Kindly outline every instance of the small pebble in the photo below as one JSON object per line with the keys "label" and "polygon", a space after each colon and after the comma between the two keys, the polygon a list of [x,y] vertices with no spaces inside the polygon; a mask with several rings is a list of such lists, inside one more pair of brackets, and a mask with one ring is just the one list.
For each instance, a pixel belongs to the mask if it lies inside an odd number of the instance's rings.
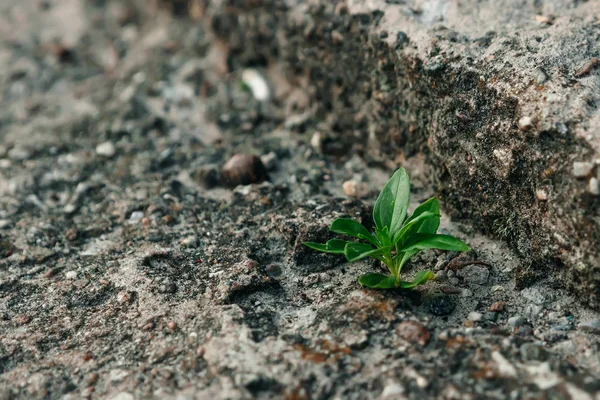
{"label": "small pebble", "polygon": [[77,228],[73,227],[70,227],[65,233],[65,238],[70,241],[74,241],[77,239],[78,235],[78,233]]}
{"label": "small pebble", "polygon": [[536,21],[542,23],[549,25],[552,25],[553,21],[554,20],[550,17],[542,15],[536,15],[535,18]]}
{"label": "small pebble", "polygon": [[221,170],[221,175],[223,183],[228,186],[233,187],[240,185],[246,185],[263,182],[267,177],[266,169],[260,158],[254,155],[238,154],[233,156],[230,160],[225,163]]}
{"label": "small pebble", "polygon": [[60,268],[52,268],[48,270],[44,275],[45,278],[50,278],[56,275],[56,273],[60,271]]}
{"label": "small pebble", "polygon": [[361,198],[366,196],[370,193],[370,189],[367,183],[360,182],[352,180],[343,182],[343,190],[345,194],[349,197]]}
{"label": "small pebble", "polygon": [[420,375],[416,377],[415,381],[418,387],[422,389],[423,389],[429,386],[430,383],[429,382],[426,378]]}
{"label": "small pebble", "polygon": [[580,178],[584,178],[588,176],[592,171],[594,167],[594,163],[590,162],[581,162],[575,161],[573,164],[572,173],[575,177]]}
{"label": "small pebble", "polygon": [[101,156],[108,157],[113,157],[116,151],[115,147],[112,142],[107,141],[96,146],[96,153]]}
{"label": "small pebble", "polygon": [[129,219],[129,223],[131,224],[135,224],[139,222],[143,219],[144,215],[145,214],[141,211],[135,211],[134,213],[133,211]]}
{"label": "small pebble", "polygon": [[505,304],[505,302],[503,301],[498,301],[494,303],[493,303],[490,308],[490,311],[496,312],[500,312],[504,310]]}
{"label": "small pebble", "polygon": [[589,180],[588,185],[588,192],[594,195],[600,195],[600,182],[597,178],[593,177]]}
{"label": "small pebble", "polygon": [[117,295],[117,301],[122,304],[126,304],[130,302],[132,298],[131,294],[127,291],[120,291]]}
{"label": "small pebble", "polygon": [[424,347],[430,339],[430,334],[426,327],[420,323],[416,321],[405,321],[400,323],[396,329],[397,334],[402,338],[410,342],[414,343],[418,343]]}
{"label": "small pebble", "polygon": [[261,73],[254,69],[249,68],[242,71],[242,80],[248,87],[256,100],[261,101],[265,101],[269,100],[270,96],[270,90],[266,80]]}
{"label": "small pebble", "polygon": [[535,192],[536,199],[539,201],[547,201],[548,199],[548,194],[545,190],[541,189],[537,189]]}
{"label": "small pebble", "polygon": [[471,311],[473,312],[470,312],[467,318],[471,321],[473,322],[477,322],[482,320],[483,318],[483,314],[480,313],[475,311]]}
{"label": "small pebble", "polygon": [[456,276],[451,276],[453,277],[448,277],[448,280],[451,285],[455,286],[459,285],[460,281]]}
{"label": "small pebble", "polygon": [[537,84],[540,85],[544,83],[548,80],[548,76],[547,75],[543,70],[538,68],[536,71],[535,79]]}
{"label": "small pebble", "polygon": [[162,283],[159,287],[159,292],[162,293],[175,293],[177,289],[177,287],[175,283],[169,279],[165,278]]}
{"label": "small pebble", "polygon": [[532,118],[528,116],[523,116],[525,117],[520,118],[518,122],[519,129],[523,130],[524,131],[528,131],[532,129],[533,127],[533,120]]}
{"label": "small pebble", "polygon": [[381,400],[388,400],[404,398],[405,388],[401,384],[397,383],[390,383],[385,386],[380,396]]}
{"label": "small pebble", "polygon": [[177,322],[173,321],[169,321],[167,325],[168,329],[172,332],[173,332],[177,329],[178,325]]}
{"label": "small pebble", "polygon": [[438,260],[434,268],[435,271],[444,270],[444,269],[448,263],[448,261],[446,260]]}
{"label": "small pebble", "polygon": [[322,152],[323,146],[323,137],[321,133],[319,132],[315,132],[312,137],[310,142],[312,147],[318,152]]}
{"label": "small pebble", "polygon": [[459,288],[452,286],[441,286],[440,289],[441,292],[445,294],[461,294],[462,292],[463,291]]}
{"label": "small pebble", "polygon": [[522,317],[517,315],[517,316],[510,317],[508,320],[508,324],[512,327],[514,328],[522,326],[525,322],[525,319]]}
{"label": "small pebble", "polygon": [[442,281],[446,279],[447,272],[444,270],[439,270],[435,273],[434,280],[438,281]]}
{"label": "small pebble", "polygon": [[153,322],[149,322],[145,324],[141,327],[142,332],[143,331],[149,331],[153,329],[154,328],[154,324]]}
{"label": "small pebble", "polygon": [[77,272],[75,271],[67,271],[65,275],[66,279],[73,280],[77,278]]}

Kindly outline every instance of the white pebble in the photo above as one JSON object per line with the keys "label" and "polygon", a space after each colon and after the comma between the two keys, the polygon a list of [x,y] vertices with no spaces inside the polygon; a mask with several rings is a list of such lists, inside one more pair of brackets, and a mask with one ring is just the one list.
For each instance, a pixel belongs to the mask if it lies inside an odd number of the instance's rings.
{"label": "white pebble", "polygon": [[600,195],[600,182],[597,178],[593,177],[589,180],[588,185],[588,192],[594,195]]}
{"label": "white pebble", "polygon": [[594,164],[590,162],[581,162],[575,161],[573,164],[573,175],[578,178],[583,178],[589,175],[591,172],[594,166]]}
{"label": "white pebble", "polygon": [[350,197],[360,198],[365,196],[369,194],[370,190],[369,186],[365,183],[352,180],[343,182],[343,190],[346,195]]}
{"label": "white pebble", "polygon": [[320,152],[322,151],[322,147],[323,139],[322,134],[319,132],[315,132],[312,137],[310,142],[312,147],[317,151]]}
{"label": "white pebble", "polygon": [[416,383],[418,387],[422,389],[425,388],[429,386],[429,382],[426,378],[422,376],[418,376],[416,379]]}
{"label": "white pebble", "polygon": [[134,213],[133,211],[129,219],[129,223],[137,223],[142,220],[143,216],[144,218],[144,213],[141,211],[135,211]]}
{"label": "white pebble", "polygon": [[249,88],[255,98],[260,101],[267,101],[270,96],[270,91],[267,83],[265,79],[257,70],[253,69],[245,69],[242,73],[242,80]]}
{"label": "white pebble", "polygon": [[518,125],[521,130],[526,131],[530,131],[533,126],[533,121],[531,117],[525,116],[521,118],[520,118],[518,122]]}
{"label": "white pebble", "polygon": [[547,201],[548,199],[548,194],[545,190],[541,189],[537,189],[535,192],[536,197],[538,201]]}
{"label": "white pebble", "polygon": [[473,312],[470,312],[467,318],[468,318],[468,320],[475,322],[481,321],[483,318],[483,314],[475,311],[471,311]]}
{"label": "white pebble", "polygon": [[112,142],[107,141],[96,146],[96,153],[101,156],[108,157],[112,157],[115,153],[116,151],[114,146]]}
{"label": "white pebble", "polygon": [[392,399],[396,399],[400,397],[404,394],[405,390],[405,388],[401,385],[397,383],[390,383],[386,385],[381,394],[381,399],[386,399],[384,400]]}
{"label": "white pebble", "polygon": [[77,272],[75,271],[67,271],[65,275],[66,278],[72,280],[76,279],[77,275]]}

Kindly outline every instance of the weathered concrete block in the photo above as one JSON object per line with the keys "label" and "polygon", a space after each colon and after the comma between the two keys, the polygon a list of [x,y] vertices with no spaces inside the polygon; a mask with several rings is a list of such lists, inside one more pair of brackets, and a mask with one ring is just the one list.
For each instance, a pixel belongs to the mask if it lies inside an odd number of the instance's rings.
{"label": "weathered concrete block", "polygon": [[[600,3],[592,2],[499,0],[458,2],[435,0],[411,1],[360,0],[343,2],[319,1],[246,1],[212,1],[203,13],[217,38],[228,45],[231,63],[241,66],[259,63],[277,67],[291,85],[299,86],[307,93],[316,113],[346,147],[374,158],[402,160],[424,153],[445,205],[454,216],[474,221],[482,230],[503,237],[524,259],[515,279],[523,287],[531,280],[548,276],[580,292],[590,305],[600,308],[600,228],[599,199],[594,186],[600,158],[600,62],[600,22]],[[583,165],[592,167],[585,174],[573,172]]]}

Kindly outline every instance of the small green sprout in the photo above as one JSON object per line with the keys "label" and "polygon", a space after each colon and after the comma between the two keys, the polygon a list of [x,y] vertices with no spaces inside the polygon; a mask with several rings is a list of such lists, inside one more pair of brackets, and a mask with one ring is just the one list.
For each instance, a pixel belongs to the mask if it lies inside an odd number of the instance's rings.
{"label": "small green sprout", "polygon": [[370,273],[360,277],[358,281],[360,285],[374,289],[410,288],[423,284],[435,276],[430,270],[420,271],[412,282],[400,280],[402,268],[412,256],[425,249],[436,249],[452,251],[469,251],[470,247],[455,237],[436,233],[440,223],[439,201],[435,196],[418,206],[410,217],[406,218],[410,195],[410,187],[409,178],[405,169],[400,167],[393,175],[377,198],[374,208],[373,216],[375,224],[375,235],[358,222],[350,219],[341,218],[334,221],[329,229],[333,232],[343,234],[363,240],[368,243],[353,242],[337,239],[333,239],[324,244],[305,241],[304,245],[319,251],[336,254],[344,254],[350,263],[368,257],[372,257],[384,263],[390,271],[390,276],[378,273]]}

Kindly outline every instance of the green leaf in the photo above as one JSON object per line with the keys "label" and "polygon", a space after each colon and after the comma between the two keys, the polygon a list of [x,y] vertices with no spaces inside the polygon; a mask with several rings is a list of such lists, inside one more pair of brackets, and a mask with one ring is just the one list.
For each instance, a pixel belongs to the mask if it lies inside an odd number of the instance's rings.
{"label": "green leaf", "polygon": [[360,277],[358,281],[360,285],[366,287],[374,289],[387,289],[394,288],[396,280],[394,276],[389,276],[377,273],[370,273]]}
{"label": "green leaf", "polygon": [[389,230],[391,223],[391,216],[393,211],[394,197],[389,187],[385,186],[383,190],[380,193],[375,203],[373,213],[373,217],[375,224],[376,228],[380,229],[387,228]]}
{"label": "green leaf", "polygon": [[409,251],[405,252],[401,252],[394,258],[396,259],[400,257],[401,257],[400,261],[397,265],[397,270],[399,275],[404,265],[408,262],[410,258],[420,251],[420,249],[416,249]]}
{"label": "green leaf", "polygon": [[384,227],[383,229],[375,228],[377,237],[383,246],[391,246],[392,244],[389,234],[388,228]]}
{"label": "green leaf", "polygon": [[370,256],[380,260],[380,255],[390,250],[390,247],[383,247],[375,249],[369,244],[352,242],[348,242],[345,247],[345,251],[344,252],[348,261],[350,262],[357,261],[366,257]]}
{"label": "green leaf", "polygon": [[[411,216],[407,221],[407,223],[418,217],[424,213],[428,212],[439,215],[440,211],[439,201],[438,201],[437,197],[432,197],[418,206],[415,210]],[[420,233],[431,234],[435,234],[439,227],[440,221],[439,217],[436,219],[429,219],[425,220],[418,224],[420,228],[416,231]]]}
{"label": "green leaf", "polygon": [[[393,241],[393,245],[396,245],[398,243],[402,243],[408,240],[422,228],[424,224],[428,222],[427,220],[431,219],[435,220],[431,226],[435,225],[435,221],[439,225],[440,216],[438,213],[434,213],[426,211],[409,221],[397,232]],[[435,229],[437,230],[437,226]]]}
{"label": "green leaf", "polygon": [[312,242],[304,242],[303,244],[308,247],[319,251],[336,254],[344,254],[345,245],[350,242],[338,239],[331,239],[325,244],[316,243]]}
{"label": "green leaf", "polygon": [[405,218],[410,196],[410,189],[409,178],[404,168],[400,168],[393,175],[380,194],[375,204],[373,217],[377,228],[382,229],[387,226],[391,237],[400,229]]}
{"label": "green leaf", "polygon": [[341,234],[345,234],[354,237],[368,241],[377,247],[379,244],[376,238],[361,224],[355,220],[343,218],[339,218],[334,221],[329,229],[333,232]]}
{"label": "green leaf", "polygon": [[425,284],[428,280],[433,279],[434,275],[433,272],[429,271],[430,270],[426,270],[424,271],[420,271],[412,282],[401,281],[400,283],[400,287],[405,288],[412,288],[419,285]]}
{"label": "green leaf", "polygon": [[411,239],[399,250],[407,253],[415,250],[434,249],[456,251],[468,251],[472,249],[469,246],[455,237],[449,235],[433,234],[418,234],[413,238]]}

